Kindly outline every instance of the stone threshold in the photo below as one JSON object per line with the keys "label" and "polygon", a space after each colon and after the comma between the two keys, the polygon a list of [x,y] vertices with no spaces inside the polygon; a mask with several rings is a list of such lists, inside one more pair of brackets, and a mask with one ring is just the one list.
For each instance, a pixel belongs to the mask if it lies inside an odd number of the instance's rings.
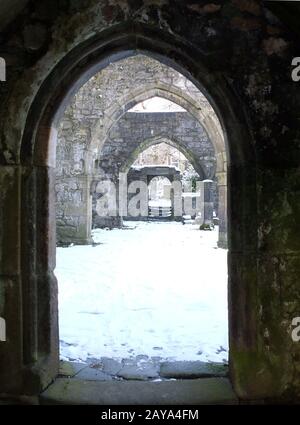
{"label": "stone threshold", "polygon": [[232,389],[230,382],[227,378],[208,378],[188,380],[163,381],[157,382],[127,381],[96,381],[67,378],[57,378],[55,382],[45,391],[40,395],[40,404],[47,405],[117,405],[223,405],[225,404],[234,405],[238,404],[238,400]]}
{"label": "stone threshold", "polygon": [[162,381],[180,379],[196,379],[201,378],[224,377],[228,377],[228,365],[221,363],[214,363],[199,361],[178,361],[164,360],[159,357],[149,357],[144,355],[140,355],[133,358],[118,360],[105,357],[98,359],[88,359],[86,363],[70,362],[61,361],[58,378],[69,378],[95,381],[126,380],[153,381]]}

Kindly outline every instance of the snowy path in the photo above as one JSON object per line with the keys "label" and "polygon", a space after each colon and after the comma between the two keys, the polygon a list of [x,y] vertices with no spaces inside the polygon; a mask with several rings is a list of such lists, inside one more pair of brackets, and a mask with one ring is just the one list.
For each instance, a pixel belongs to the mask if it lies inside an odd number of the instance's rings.
{"label": "snowy path", "polygon": [[95,246],[75,246],[67,248],[57,248],[57,263],[56,274],[59,284],[59,316],[61,351],[61,359],[84,360],[88,357],[130,358],[142,354],[177,360],[221,361],[228,358],[227,323],[227,251],[216,248],[217,231],[207,232],[199,231],[195,226],[172,222],[163,223],[127,222],[131,229],[97,230],[93,232],[94,241],[102,244]]}

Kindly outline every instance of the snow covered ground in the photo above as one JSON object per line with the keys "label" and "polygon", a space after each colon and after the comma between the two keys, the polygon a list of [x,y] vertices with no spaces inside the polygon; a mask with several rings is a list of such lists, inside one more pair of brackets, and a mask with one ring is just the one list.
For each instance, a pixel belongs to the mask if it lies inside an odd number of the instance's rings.
{"label": "snow covered ground", "polygon": [[97,358],[108,357],[120,359],[134,357],[141,354],[176,360],[226,361],[228,357],[227,322],[227,251],[217,248],[217,231],[199,231],[195,225],[172,222],[126,222],[127,229],[102,230],[98,229],[93,232],[94,241],[101,244],[94,246],[74,246],[67,248],[57,248],[57,261],[56,274],[59,285],[59,318],[61,359],[85,360],[89,357]]}

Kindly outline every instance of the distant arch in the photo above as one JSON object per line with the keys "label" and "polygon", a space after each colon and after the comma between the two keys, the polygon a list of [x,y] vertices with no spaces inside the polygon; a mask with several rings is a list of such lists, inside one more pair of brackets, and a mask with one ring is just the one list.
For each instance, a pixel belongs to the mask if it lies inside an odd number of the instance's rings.
{"label": "distant arch", "polygon": [[133,151],[121,167],[121,172],[127,173],[128,171],[139,155],[141,153],[147,149],[152,146],[162,144],[160,143],[165,143],[177,149],[185,156],[192,165],[197,173],[198,173],[201,179],[205,179],[205,173],[201,164],[190,151],[177,140],[166,135],[160,135],[160,136],[147,139],[141,142],[139,146]]}
{"label": "distant arch", "polygon": [[154,97],[158,97],[172,102],[180,106],[192,115],[203,126],[209,137],[214,147],[217,161],[217,171],[224,169],[224,165],[227,161],[225,142],[221,129],[213,119],[211,115],[215,113],[207,101],[207,106],[210,107],[212,114],[205,113],[203,108],[190,96],[182,90],[174,86],[159,82],[144,88],[133,89],[127,96],[123,96],[122,100],[106,111],[106,117],[104,121],[104,127],[101,127],[102,123],[98,122],[92,130],[91,143],[89,150],[90,154],[98,154],[105,142],[112,127],[125,113],[138,104]]}

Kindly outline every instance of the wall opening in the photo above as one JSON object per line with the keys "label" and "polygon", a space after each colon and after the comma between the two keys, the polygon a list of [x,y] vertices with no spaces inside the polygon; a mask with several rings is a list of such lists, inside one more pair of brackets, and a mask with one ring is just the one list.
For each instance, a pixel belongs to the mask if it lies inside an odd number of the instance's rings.
{"label": "wall opening", "polygon": [[[22,187],[22,200],[24,225],[22,229],[22,256],[23,297],[22,302],[23,310],[27,312],[23,328],[23,342],[22,361],[26,370],[26,376],[33,376],[33,380],[25,380],[28,393],[36,392],[46,387],[58,374],[59,349],[58,345],[57,292],[56,279],[53,272],[55,267],[55,179],[54,170],[58,123],[70,98],[89,78],[108,64],[133,55],[142,54],[154,58],[180,72],[189,79],[206,94],[217,113],[223,128],[227,155],[224,162],[225,168],[220,171],[220,184],[223,188],[222,194],[225,206],[227,201],[227,182],[221,178],[223,170],[228,170],[229,186],[228,228],[230,261],[229,262],[229,357],[231,376],[236,389],[241,393],[251,382],[251,374],[244,368],[239,368],[238,358],[241,350],[247,353],[255,350],[257,339],[255,331],[257,325],[255,316],[251,309],[242,312],[240,308],[235,308],[242,300],[242,305],[251,305],[253,279],[245,279],[244,286],[239,286],[240,277],[236,266],[245,249],[255,249],[257,241],[256,234],[238,231],[244,225],[250,229],[256,229],[256,216],[248,217],[245,213],[249,205],[256,202],[256,190],[254,185],[252,191],[246,190],[255,180],[255,167],[249,166],[245,172],[245,163],[256,164],[246,118],[237,96],[229,89],[225,80],[213,72],[207,72],[210,68],[206,56],[189,49],[185,49],[181,41],[166,37],[163,46],[159,37],[148,28],[144,31],[148,37],[141,36],[138,27],[130,25],[125,34],[120,36],[117,41],[111,37],[111,33],[101,35],[101,44],[97,37],[90,39],[57,65],[55,69],[45,80],[30,109],[22,141],[21,158],[23,164],[37,164],[36,171],[39,178],[30,175]],[[158,92],[165,97],[164,87],[159,86],[157,90],[153,87],[138,93],[136,99],[126,98],[127,107],[115,108],[112,112],[117,121],[123,114],[146,96],[152,97]],[[196,112],[188,98],[184,98],[185,109],[196,117]],[[97,156],[93,143],[98,141],[93,134],[91,148],[86,155]],[[38,247],[34,261],[30,255],[32,244]],[[243,260],[246,268],[251,266],[248,254]],[[174,89],[171,96],[179,97],[178,91]],[[32,199],[32,193],[38,194],[36,203]],[[47,234],[48,238],[40,239],[40,234]],[[204,116],[205,123],[210,125],[210,120]],[[106,141],[106,133],[101,140]],[[88,170],[88,160],[84,169]],[[230,208],[233,202],[236,208]],[[112,122],[105,131],[110,129]],[[240,211],[237,217],[235,211]],[[37,285],[37,280],[43,284]]]}
{"label": "wall opening", "polygon": [[[226,176],[226,156],[224,138],[219,121],[210,103],[193,83],[173,68],[145,55],[135,55],[112,63],[90,79],[75,95],[68,106],[59,124],[56,164],[57,233],[58,239],[56,275],[58,279],[59,296],[60,352],[62,360],[82,362],[86,365],[76,378],[94,375],[103,380],[153,380],[223,375],[228,374],[227,250],[218,247],[219,234],[226,233],[226,205],[219,201],[218,178]],[[126,177],[127,215],[121,210],[121,175]],[[132,214],[130,208],[134,203],[134,212],[139,211],[143,202],[142,195],[146,197],[146,213]],[[224,227],[219,233],[220,218]],[[162,96],[162,83],[167,87]],[[187,111],[187,96],[190,103]]]}

